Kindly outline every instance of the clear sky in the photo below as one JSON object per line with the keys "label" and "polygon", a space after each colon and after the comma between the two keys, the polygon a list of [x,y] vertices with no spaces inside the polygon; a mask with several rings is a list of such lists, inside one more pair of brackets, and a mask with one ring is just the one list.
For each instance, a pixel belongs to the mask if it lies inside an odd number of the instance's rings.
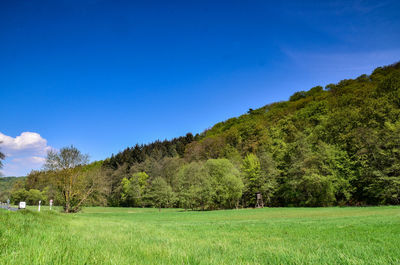
{"label": "clear sky", "polygon": [[294,92],[370,73],[375,67],[400,61],[400,1],[241,1],[166,1],[86,1],[82,0],[46,1],[0,1],[0,132],[1,150],[7,154],[3,171],[4,175],[24,175],[32,169],[40,167],[47,150],[73,144],[94,160],[103,159],[134,144],[184,135],[188,132],[198,133],[218,122],[275,101],[287,100]]}

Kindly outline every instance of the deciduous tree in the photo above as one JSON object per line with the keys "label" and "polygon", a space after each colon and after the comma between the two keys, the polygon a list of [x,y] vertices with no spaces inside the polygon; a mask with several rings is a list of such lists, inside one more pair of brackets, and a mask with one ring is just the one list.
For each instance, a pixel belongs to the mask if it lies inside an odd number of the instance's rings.
{"label": "deciduous tree", "polygon": [[149,204],[156,207],[161,211],[161,208],[166,208],[171,207],[174,203],[176,199],[176,196],[172,189],[165,180],[161,177],[156,177],[152,182],[150,186],[150,188],[147,194],[147,199]]}
{"label": "deciduous tree", "polygon": [[63,207],[66,213],[79,211],[87,199],[92,195],[101,193],[105,186],[104,175],[101,171],[101,165],[95,166],[92,168],[84,167],[88,162],[88,155],[82,154],[78,149],[73,146],[61,148],[60,151],[50,151],[48,154],[45,165],[46,170],[51,170],[53,177],[53,183],[61,195]]}

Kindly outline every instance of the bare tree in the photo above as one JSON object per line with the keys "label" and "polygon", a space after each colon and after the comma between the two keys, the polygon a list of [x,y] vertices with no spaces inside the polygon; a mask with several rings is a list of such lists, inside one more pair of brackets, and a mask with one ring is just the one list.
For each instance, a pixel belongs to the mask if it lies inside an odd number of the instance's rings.
{"label": "bare tree", "polygon": [[53,180],[55,186],[60,193],[63,201],[64,211],[67,213],[79,211],[82,206],[89,197],[94,194],[99,193],[104,186],[104,177],[101,171],[101,168],[90,168],[90,166],[86,166],[89,160],[87,155],[81,153],[78,149],[73,146],[61,148],[60,151],[51,151],[48,153],[45,165],[45,169],[52,171],[54,175]]}
{"label": "bare tree", "polygon": [[[6,159],[5,158],[5,156],[1,151],[0,154],[0,170],[3,166],[2,160]],[[0,171],[0,177],[2,175]],[[3,143],[1,142],[0,142],[1,145]]]}
{"label": "bare tree", "polygon": [[75,147],[71,145],[70,147],[66,147],[62,148],[58,152],[53,150],[49,151],[47,155],[46,163],[45,164],[45,168],[49,170],[64,170],[74,168],[78,166],[85,165],[89,162],[89,157],[87,154],[83,154]]}
{"label": "bare tree", "polygon": [[1,151],[0,154],[0,167],[1,169],[3,165],[1,159],[2,161],[5,157],[5,156]]}

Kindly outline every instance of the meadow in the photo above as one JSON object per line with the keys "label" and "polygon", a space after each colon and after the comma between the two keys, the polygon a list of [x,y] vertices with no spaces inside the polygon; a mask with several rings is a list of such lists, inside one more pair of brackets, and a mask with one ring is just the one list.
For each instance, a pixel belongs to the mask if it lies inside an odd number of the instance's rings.
{"label": "meadow", "polygon": [[0,264],[198,264],[400,264],[400,207],[386,207],[340,208],[272,208],[212,211],[184,211],[180,209],[162,209],[160,213],[157,209],[127,208],[103,208],[99,207],[87,208],[76,214],[65,214],[43,207],[39,213],[34,206],[25,211],[11,212],[0,209]]}

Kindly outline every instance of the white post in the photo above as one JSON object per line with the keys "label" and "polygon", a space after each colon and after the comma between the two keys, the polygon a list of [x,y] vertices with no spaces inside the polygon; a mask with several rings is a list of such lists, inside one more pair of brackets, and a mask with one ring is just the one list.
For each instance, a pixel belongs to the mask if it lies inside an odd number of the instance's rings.
{"label": "white post", "polygon": [[39,200],[38,212],[40,212],[41,202],[41,200]]}
{"label": "white post", "polygon": [[52,198],[49,202],[50,207],[50,211],[52,208],[53,202]]}

